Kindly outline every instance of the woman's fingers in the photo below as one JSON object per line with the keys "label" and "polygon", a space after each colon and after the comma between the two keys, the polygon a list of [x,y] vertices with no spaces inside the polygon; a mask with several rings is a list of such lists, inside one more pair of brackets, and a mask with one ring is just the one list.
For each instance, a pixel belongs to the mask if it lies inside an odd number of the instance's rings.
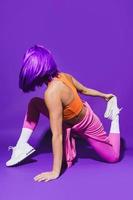
{"label": "woman's fingers", "polygon": [[34,180],[39,180],[37,179],[41,178],[41,175],[38,175],[34,177]]}
{"label": "woman's fingers", "polygon": [[45,182],[47,182],[53,179],[46,179]]}
{"label": "woman's fingers", "polygon": [[34,180],[38,182],[44,181],[47,182],[51,180],[56,179],[58,176],[52,171],[48,172],[45,172],[38,175],[34,177]]}
{"label": "woman's fingers", "polygon": [[45,176],[42,174],[40,174],[34,177],[35,182],[36,181],[42,178],[42,176]]}
{"label": "woman's fingers", "polygon": [[49,173],[44,173],[40,174],[34,177],[34,180],[39,182],[44,181],[49,181]]}

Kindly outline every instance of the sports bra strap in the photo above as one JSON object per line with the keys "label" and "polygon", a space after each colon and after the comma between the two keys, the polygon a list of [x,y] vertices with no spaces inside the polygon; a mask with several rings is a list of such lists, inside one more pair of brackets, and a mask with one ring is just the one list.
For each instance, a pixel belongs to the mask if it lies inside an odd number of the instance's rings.
{"label": "sports bra strap", "polygon": [[74,85],[72,84],[74,83],[72,83],[68,80],[64,74],[60,73],[59,75],[59,79],[63,81],[66,85],[72,89],[75,94],[76,90],[76,89]]}

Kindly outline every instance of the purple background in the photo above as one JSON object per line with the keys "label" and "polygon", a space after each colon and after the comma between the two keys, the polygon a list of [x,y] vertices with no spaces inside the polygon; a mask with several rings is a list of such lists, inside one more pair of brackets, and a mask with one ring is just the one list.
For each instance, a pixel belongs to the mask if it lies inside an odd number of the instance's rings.
{"label": "purple background", "polygon": [[[132,60],[133,44],[133,0],[114,0],[110,1],[104,0],[85,1],[77,0],[59,0],[17,1],[1,0],[0,5],[0,84],[0,90],[1,98],[0,109],[1,113],[0,115],[1,135],[0,146],[2,158],[2,165],[1,172],[9,179],[7,180],[2,176],[2,187],[7,188],[3,193],[2,200],[7,199],[11,196],[6,192],[14,190],[10,199],[15,199],[15,189],[11,183],[14,179],[16,184],[20,186],[21,182],[25,186],[25,182],[31,186],[25,187],[24,191],[28,193],[31,198],[40,196],[46,197],[56,184],[56,188],[58,199],[66,199],[68,194],[69,199],[76,198],[85,198],[88,190],[87,185],[82,189],[80,194],[76,188],[72,190],[76,180],[77,188],[86,183],[91,188],[90,199],[97,198],[94,188],[100,184],[102,179],[105,186],[101,185],[99,190],[99,194],[104,195],[103,186],[107,191],[107,195],[110,190],[112,184],[122,176],[119,173],[119,166],[114,168],[109,165],[116,177],[112,177],[106,172],[100,175],[99,162],[95,164],[95,161],[90,161],[88,168],[83,165],[88,160],[82,161],[81,169],[77,164],[76,169],[75,179],[72,179],[71,168],[66,174],[62,176],[59,182],[52,182],[46,186],[42,184],[40,189],[38,184],[31,184],[32,177],[44,169],[42,159],[46,163],[45,155],[40,155],[39,160],[42,156],[41,164],[29,164],[24,167],[9,169],[4,167],[6,160],[10,158],[6,148],[10,145],[15,145],[20,133],[25,112],[27,108],[27,104],[31,97],[35,96],[39,96],[43,97],[45,87],[38,89],[34,93],[24,94],[18,89],[18,76],[20,69],[23,55],[27,48],[35,44],[40,44],[44,45],[51,50],[60,70],[70,73],[88,87],[99,90],[106,93],[113,93],[117,95],[119,105],[123,107],[120,118],[121,134],[125,140],[129,153],[133,146],[132,133],[133,125],[131,121],[133,112],[132,101],[132,86],[133,82],[132,77],[133,58]],[[100,117],[107,131],[109,131],[110,123],[102,117],[106,107],[106,103],[103,99],[84,96],[81,97],[86,99],[93,109]],[[35,132],[31,139],[31,144],[37,144],[37,139],[41,139],[43,131],[47,130],[49,126],[48,120],[42,116]],[[130,200],[130,185],[122,196]],[[89,173],[88,178],[88,182],[85,182],[85,177],[79,175],[82,169],[84,173]],[[25,193],[21,194],[21,186],[17,190],[23,197],[27,197]],[[51,167],[51,154],[46,159]],[[98,176],[98,180],[90,177],[93,173]],[[67,188],[63,181],[66,177],[68,183]],[[113,180],[106,189],[108,179]],[[125,180],[129,180],[131,177],[129,173]],[[50,194],[49,199],[53,199],[52,194]],[[127,161],[125,161],[124,168],[126,168]],[[120,193],[117,193],[117,198],[119,198]],[[98,165],[94,169],[92,165]],[[111,197],[114,198],[114,194],[112,192]],[[22,178],[23,174],[25,174],[25,179]],[[35,189],[34,193],[31,188]],[[39,192],[41,189],[44,193]],[[62,194],[60,188],[62,186]],[[127,171],[130,172],[130,167]],[[63,184],[66,189],[63,189]],[[30,192],[27,190],[30,187]],[[92,181],[90,186],[90,180]]]}

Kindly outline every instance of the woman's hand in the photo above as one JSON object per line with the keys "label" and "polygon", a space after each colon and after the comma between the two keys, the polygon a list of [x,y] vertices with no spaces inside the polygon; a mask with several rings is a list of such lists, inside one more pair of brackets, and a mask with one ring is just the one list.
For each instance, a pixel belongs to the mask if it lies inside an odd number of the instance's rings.
{"label": "woman's hand", "polygon": [[102,97],[107,101],[108,101],[114,96],[116,95],[113,94],[106,94]]}
{"label": "woman's hand", "polygon": [[57,179],[59,177],[59,173],[52,171],[48,172],[44,172],[34,177],[34,180],[38,182],[44,181],[47,182],[51,180]]}

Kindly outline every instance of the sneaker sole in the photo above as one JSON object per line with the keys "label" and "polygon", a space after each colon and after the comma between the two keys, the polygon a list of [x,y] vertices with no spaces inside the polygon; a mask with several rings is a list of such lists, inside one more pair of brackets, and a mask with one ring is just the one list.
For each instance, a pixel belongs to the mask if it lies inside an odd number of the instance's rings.
{"label": "sneaker sole", "polygon": [[17,161],[10,165],[5,165],[8,167],[14,166],[18,164],[28,157],[29,156],[37,150],[33,149],[30,151],[25,155],[22,156],[24,157],[20,157],[22,158],[17,160]]}
{"label": "sneaker sole", "polygon": [[[110,120],[114,120],[115,119],[118,114],[119,116],[119,114],[123,108],[118,109],[120,108],[116,109],[114,112],[114,113],[109,116],[109,117]],[[112,111],[113,113],[113,110]]]}

